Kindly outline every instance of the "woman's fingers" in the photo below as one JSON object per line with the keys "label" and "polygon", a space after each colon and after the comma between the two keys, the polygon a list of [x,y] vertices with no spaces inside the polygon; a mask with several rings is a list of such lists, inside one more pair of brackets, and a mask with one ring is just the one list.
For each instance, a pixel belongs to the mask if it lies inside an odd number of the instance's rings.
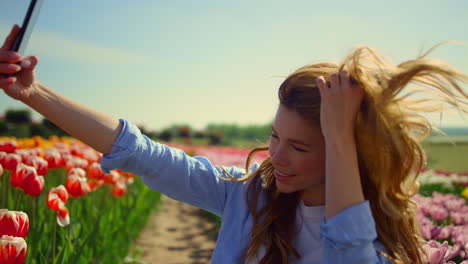
{"label": "woman's fingers", "polygon": [[4,50],[0,50],[0,62],[17,62],[21,60],[23,58],[17,53],[12,51]]}
{"label": "woman's fingers", "polygon": [[18,64],[8,63],[0,63],[0,74],[13,74],[21,70],[21,66],[17,65]]}
{"label": "woman's fingers", "polygon": [[322,99],[328,95],[328,88],[326,84],[326,82],[323,76],[318,76],[320,77],[316,78],[316,82],[317,86],[319,89],[320,94]]}
{"label": "woman's fingers", "polygon": [[34,70],[35,66],[38,64],[39,60],[37,56],[28,56],[20,64],[23,69],[32,70]]}
{"label": "woman's fingers", "polygon": [[14,25],[10,32],[10,33],[7,37],[3,44],[1,49],[3,50],[7,50],[11,49],[11,48],[20,29],[21,28],[17,25]]}
{"label": "woman's fingers", "polygon": [[17,75],[18,78],[22,84],[26,86],[30,86],[34,81],[35,77],[35,68],[38,63],[38,58],[35,56],[27,56],[21,63],[22,69]]}
{"label": "woman's fingers", "polygon": [[17,81],[16,77],[11,77],[3,78],[5,77],[0,77],[0,89],[8,86],[11,85]]}
{"label": "woman's fingers", "polygon": [[341,89],[340,86],[339,76],[336,74],[332,74],[330,76],[330,80],[331,86],[330,88],[334,90],[336,89],[340,90]]}

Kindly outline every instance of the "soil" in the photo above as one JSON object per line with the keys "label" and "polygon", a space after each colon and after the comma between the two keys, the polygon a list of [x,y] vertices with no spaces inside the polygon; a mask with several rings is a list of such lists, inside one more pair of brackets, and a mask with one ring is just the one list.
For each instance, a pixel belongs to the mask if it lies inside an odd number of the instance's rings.
{"label": "soil", "polygon": [[184,203],[174,200],[166,196],[162,195],[162,207],[150,217],[149,221],[142,231],[133,248],[132,252],[139,252],[138,261],[127,261],[127,263],[154,264],[200,264],[209,263],[216,243],[215,239],[216,229],[214,222],[210,220],[204,215],[202,210]]}

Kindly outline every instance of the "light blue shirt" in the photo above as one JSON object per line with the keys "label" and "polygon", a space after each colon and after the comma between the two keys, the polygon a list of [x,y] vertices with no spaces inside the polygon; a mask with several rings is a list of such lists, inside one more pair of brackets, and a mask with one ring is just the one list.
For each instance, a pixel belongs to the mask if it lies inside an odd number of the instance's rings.
{"label": "light blue shirt", "polygon": [[[155,142],[142,134],[136,126],[125,120],[119,119],[123,126],[119,136],[113,144],[111,153],[104,156],[101,161],[102,169],[107,173],[113,169],[118,169],[138,175],[149,188],[162,193],[172,198],[206,210],[222,218],[222,224],[212,259],[212,263],[221,264],[242,263],[240,257],[244,252],[250,240],[249,233],[252,227],[252,217],[249,212],[245,198],[247,184],[226,181],[219,179],[216,175],[226,176],[219,166],[212,165],[205,157],[191,157],[180,150]],[[376,251],[384,251],[383,245],[376,239],[377,235],[374,220],[371,213],[369,202],[365,201],[344,210],[327,221],[324,216],[324,206],[305,207],[302,202],[298,208],[298,214],[305,216],[302,225],[297,225],[300,229],[296,238],[295,244],[303,258],[292,263],[328,263],[335,264],[344,263],[348,264],[383,263],[392,263]],[[227,167],[227,171],[237,178],[245,175],[245,170],[235,167]],[[259,166],[255,164],[251,170],[255,170]]]}

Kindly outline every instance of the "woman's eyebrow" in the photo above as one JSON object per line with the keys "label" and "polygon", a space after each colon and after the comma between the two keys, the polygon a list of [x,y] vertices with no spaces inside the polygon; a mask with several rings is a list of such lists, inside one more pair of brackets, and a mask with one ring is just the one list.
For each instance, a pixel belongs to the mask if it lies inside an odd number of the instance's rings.
{"label": "woman's eyebrow", "polygon": [[[308,144],[300,140],[294,139],[287,139],[288,142],[289,140],[289,142],[301,145],[308,147],[311,147],[311,144]],[[273,126],[271,127],[273,132],[276,134],[277,134],[277,133]]]}

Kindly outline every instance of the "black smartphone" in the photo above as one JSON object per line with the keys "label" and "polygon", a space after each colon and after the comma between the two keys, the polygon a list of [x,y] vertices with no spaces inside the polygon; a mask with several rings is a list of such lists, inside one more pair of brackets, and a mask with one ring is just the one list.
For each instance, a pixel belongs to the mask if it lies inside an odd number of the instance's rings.
{"label": "black smartphone", "polygon": [[10,50],[17,52],[22,55],[23,55],[32,32],[38,17],[39,11],[42,6],[43,0],[31,0],[26,14],[24,18],[23,23],[18,34],[17,35],[15,40]]}

